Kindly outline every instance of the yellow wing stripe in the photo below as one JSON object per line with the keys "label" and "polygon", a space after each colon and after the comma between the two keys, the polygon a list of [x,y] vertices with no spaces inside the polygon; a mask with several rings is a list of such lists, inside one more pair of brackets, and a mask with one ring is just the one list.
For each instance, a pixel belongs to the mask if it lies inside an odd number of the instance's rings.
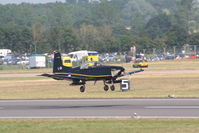
{"label": "yellow wing stripe", "polygon": [[53,73],[56,74],[63,74],[64,75],[65,74],[70,75],[74,75],[88,77],[111,77],[113,75],[87,75],[83,74],[71,73]]}

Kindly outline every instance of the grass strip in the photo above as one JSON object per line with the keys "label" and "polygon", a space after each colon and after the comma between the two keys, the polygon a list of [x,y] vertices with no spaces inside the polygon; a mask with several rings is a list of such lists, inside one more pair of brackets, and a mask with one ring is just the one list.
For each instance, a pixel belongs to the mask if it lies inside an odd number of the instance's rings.
{"label": "grass strip", "polygon": [[199,131],[199,119],[68,119],[51,119],[41,120],[35,119],[37,120],[0,120],[0,132],[5,133],[60,133],[112,133],[195,133]]}
{"label": "grass strip", "polygon": [[48,79],[46,77],[36,76],[34,77],[0,77],[0,81],[22,81],[31,80],[35,80]]}

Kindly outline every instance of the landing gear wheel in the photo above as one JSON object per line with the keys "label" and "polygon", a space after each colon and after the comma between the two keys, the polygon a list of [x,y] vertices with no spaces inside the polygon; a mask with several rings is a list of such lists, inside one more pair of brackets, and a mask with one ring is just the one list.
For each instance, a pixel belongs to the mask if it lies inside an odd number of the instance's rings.
{"label": "landing gear wheel", "polygon": [[85,90],[85,85],[84,85],[80,87],[80,92],[82,92],[82,94]]}
{"label": "landing gear wheel", "polygon": [[109,90],[109,86],[108,85],[104,85],[104,91],[108,91]]}
{"label": "landing gear wheel", "polygon": [[110,89],[112,90],[110,91],[115,91],[115,86],[113,85],[111,85]]}

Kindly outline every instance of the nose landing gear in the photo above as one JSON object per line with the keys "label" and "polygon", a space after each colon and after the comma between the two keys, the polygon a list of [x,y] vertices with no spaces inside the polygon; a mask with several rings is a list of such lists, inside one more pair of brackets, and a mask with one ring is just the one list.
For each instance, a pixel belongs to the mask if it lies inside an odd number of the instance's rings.
{"label": "nose landing gear", "polygon": [[115,91],[115,86],[113,85],[110,86],[111,91]]}

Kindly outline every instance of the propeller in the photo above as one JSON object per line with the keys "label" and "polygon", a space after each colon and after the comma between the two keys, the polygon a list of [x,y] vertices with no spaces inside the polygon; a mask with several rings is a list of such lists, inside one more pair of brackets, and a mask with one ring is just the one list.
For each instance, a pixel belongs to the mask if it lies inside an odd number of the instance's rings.
{"label": "propeller", "polygon": [[111,72],[112,77],[114,77],[118,76],[121,72],[121,70],[116,69],[112,69]]}

